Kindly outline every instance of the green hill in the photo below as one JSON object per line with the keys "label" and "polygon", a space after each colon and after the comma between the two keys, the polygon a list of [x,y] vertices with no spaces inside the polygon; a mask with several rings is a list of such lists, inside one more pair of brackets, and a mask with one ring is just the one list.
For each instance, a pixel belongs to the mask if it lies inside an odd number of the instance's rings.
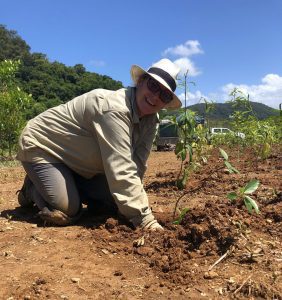
{"label": "green hill", "polygon": [[[237,108],[235,110],[230,103],[214,103],[214,110],[207,115],[204,102],[199,104],[188,106],[187,109],[195,112],[199,116],[204,118],[208,124],[209,127],[230,127],[230,120],[231,122],[230,116],[236,111],[241,110]],[[257,119],[262,120],[273,117],[278,121],[280,113],[279,110],[274,109],[264,104],[255,102],[250,102],[253,110],[253,112]],[[159,114],[161,120],[171,116],[177,116],[185,110],[182,108],[178,110],[161,110]]]}
{"label": "green hill", "polygon": [[122,83],[113,79],[108,76],[86,71],[85,67],[81,64],[77,64],[73,66],[67,66],[59,62],[50,62],[46,55],[42,53],[32,53],[28,44],[13,30],[8,30],[5,25],[0,25],[0,61],[8,59],[21,61],[21,66],[17,75],[18,85],[27,93],[31,94],[36,103],[31,110],[26,114],[28,119],[33,117],[46,109],[65,102],[77,96],[96,88],[103,88],[111,90],[116,90],[122,87]]}
{"label": "green hill", "polygon": [[[216,102],[214,111],[210,112],[208,116],[210,119],[215,120],[224,120],[229,119],[229,117],[234,111],[230,103],[217,103]],[[258,119],[265,119],[272,116],[277,116],[279,115],[279,111],[268,106],[264,104],[256,102],[250,102],[253,110]],[[204,103],[199,103],[201,104],[197,104],[189,106],[187,108],[206,118],[205,105]]]}

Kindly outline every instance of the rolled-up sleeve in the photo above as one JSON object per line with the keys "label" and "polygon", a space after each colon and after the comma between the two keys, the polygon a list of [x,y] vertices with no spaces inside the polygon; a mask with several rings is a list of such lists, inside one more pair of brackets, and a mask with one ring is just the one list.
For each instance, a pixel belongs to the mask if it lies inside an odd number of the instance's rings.
{"label": "rolled-up sleeve", "polygon": [[120,212],[132,222],[136,226],[154,219],[153,215],[149,206],[148,199],[143,187],[137,166],[133,159],[132,140],[132,127],[130,115],[124,111],[111,111],[111,110],[98,115],[93,122],[94,127],[101,153],[105,174],[107,178],[110,190],[115,200]]}

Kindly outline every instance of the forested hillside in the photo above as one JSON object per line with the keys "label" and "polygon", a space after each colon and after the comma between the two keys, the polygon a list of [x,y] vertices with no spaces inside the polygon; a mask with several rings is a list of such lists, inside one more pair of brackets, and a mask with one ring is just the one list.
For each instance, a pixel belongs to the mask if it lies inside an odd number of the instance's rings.
{"label": "forested hillside", "polygon": [[96,88],[104,88],[112,90],[116,90],[122,87],[122,82],[114,80],[108,76],[86,71],[85,67],[81,64],[77,64],[73,67],[67,66],[59,62],[50,62],[45,54],[41,53],[32,53],[28,44],[18,35],[16,31],[7,29],[5,25],[0,25],[0,61],[7,59],[18,60],[22,61],[17,75],[18,84],[22,89],[33,97],[35,103],[26,115],[28,119],[34,116],[48,108],[67,101],[79,95]]}
{"label": "forested hillside", "polygon": [[[191,105],[186,108],[194,112],[199,116],[205,119],[209,119],[212,124],[215,124],[215,126],[227,126],[230,120],[230,116],[234,113],[234,108],[231,103],[213,103],[213,109],[207,113],[204,102],[199,104]],[[249,115],[255,115],[257,119],[261,120],[266,119],[270,117],[275,117],[279,116],[279,111],[261,103],[254,102],[250,102],[253,112]],[[172,111],[162,110],[159,114],[161,119],[166,118],[170,116],[177,116],[183,112],[184,108],[179,109],[181,110],[176,111]],[[242,107],[240,108],[236,108],[237,112],[238,111],[246,110]],[[244,115],[247,117],[248,114]]]}
{"label": "forested hillside", "polygon": [[[230,115],[234,112],[234,108],[232,107],[231,103],[216,103],[214,104],[214,108],[211,112],[210,110],[208,117],[211,119],[215,120],[219,120],[228,119]],[[279,111],[272,108],[264,104],[256,102],[250,102],[250,104],[254,113],[258,119],[265,119],[272,116],[277,116],[279,115]],[[188,105],[188,109],[189,109],[204,117],[206,117],[207,116],[204,103],[199,103],[201,104],[197,104],[189,106]],[[240,108],[236,110],[241,110]]]}

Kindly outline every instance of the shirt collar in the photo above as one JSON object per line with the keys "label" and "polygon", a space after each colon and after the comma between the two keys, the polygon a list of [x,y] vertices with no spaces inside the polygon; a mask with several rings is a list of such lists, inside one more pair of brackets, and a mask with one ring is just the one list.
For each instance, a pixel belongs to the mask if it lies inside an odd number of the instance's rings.
{"label": "shirt collar", "polygon": [[130,93],[131,91],[130,96],[130,100],[132,112],[133,123],[135,124],[139,123],[139,118],[137,106],[136,99],[136,88],[134,87],[129,87]]}

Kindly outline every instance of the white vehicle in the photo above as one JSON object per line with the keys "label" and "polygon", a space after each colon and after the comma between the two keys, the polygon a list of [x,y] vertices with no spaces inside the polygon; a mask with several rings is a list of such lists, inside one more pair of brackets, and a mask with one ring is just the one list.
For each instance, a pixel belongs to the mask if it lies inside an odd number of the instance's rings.
{"label": "white vehicle", "polygon": [[218,134],[234,134],[239,137],[243,139],[245,138],[245,134],[240,132],[236,132],[236,133],[229,129],[230,128],[225,128],[217,127],[215,128],[211,128],[211,135]]}

